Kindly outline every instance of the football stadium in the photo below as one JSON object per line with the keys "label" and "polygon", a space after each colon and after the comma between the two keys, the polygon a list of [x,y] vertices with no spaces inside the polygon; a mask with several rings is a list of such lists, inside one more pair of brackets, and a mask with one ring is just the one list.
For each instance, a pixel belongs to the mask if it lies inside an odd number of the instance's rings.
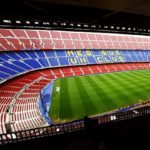
{"label": "football stadium", "polygon": [[[94,8],[83,7],[88,3],[84,2],[75,7],[72,0],[68,6],[67,0],[62,6],[59,2],[55,4],[51,1],[45,0],[45,4],[37,0],[37,5],[33,5],[32,0],[29,2],[25,0],[23,4],[15,1],[11,5],[21,5],[13,12],[23,16],[20,18],[12,13],[12,17],[4,15],[3,8],[0,12],[1,14],[0,25],[0,145],[5,147],[25,143],[33,143],[38,145],[38,142],[50,144],[51,149],[65,149],[67,144],[67,149],[90,149],[90,145],[94,145],[93,149],[97,149],[97,143],[100,150],[107,149],[124,149],[118,143],[123,143],[125,150],[129,148],[125,143],[133,149],[136,143],[141,142],[138,138],[143,136],[149,130],[150,100],[150,38],[149,34],[150,30],[146,25],[150,23],[148,13],[145,15],[131,8],[138,8],[142,5],[144,10],[147,3],[140,2],[136,4],[130,4],[128,7],[120,9],[107,7],[105,11],[102,4],[98,5],[101,9],[95,8],[98,3],[92,3]],[[72,10],[72,14],[66,9],[66,14],[62,11],[70,6]],[[89,17],[84,14],[78,18],[83,8]],[[144,23],[142,25],[142,21],[137,24],[137,15]],[[22,9],[26,9],[28,5],[30,11],[25,13]],[[101,19],[97,20],[96,14],[100,13]],[[67,141],[74,139],[71,146]],[[30,9],[35,9],[40,12],[32,12]],[[81,147],[77,139],[83,142]],[[89,138],[85,144],[83,139]],[[133,141],[133,148],[131,145],[131,137]],[[126,19],[124,23],[120,18]],[[88,12],[93,9],[93,14]],[[40,17],[36,19],[36,13]],[[43,13],[48,14],[44,18]],[[53,19],[47,19],[50,15]],[[79,12],[74,11],[77,7]],[[50,8],[52,13],[48,13]],[[68,21],[64,21],[67,17]],[[73,144],[75,140],[77,144]],[[31,13],[33,17],[29,16]],[[129,137],[129,140],[125,140]]]}

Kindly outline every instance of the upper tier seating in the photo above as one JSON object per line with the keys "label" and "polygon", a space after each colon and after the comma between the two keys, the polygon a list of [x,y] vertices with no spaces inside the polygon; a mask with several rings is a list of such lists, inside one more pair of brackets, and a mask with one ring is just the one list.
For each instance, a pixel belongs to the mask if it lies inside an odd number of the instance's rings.
{"label": "upper tier seating", "polygon": [[146,36],[145,36],[129,35],[131,36],[121,34],[121,35],[117,34],[103,33],[80,32],[67,31],[43,30],[35,30],[15,29],[0,29],[0,50],[15,50],[36,49],[146,49],[150,49],[150,37]]}

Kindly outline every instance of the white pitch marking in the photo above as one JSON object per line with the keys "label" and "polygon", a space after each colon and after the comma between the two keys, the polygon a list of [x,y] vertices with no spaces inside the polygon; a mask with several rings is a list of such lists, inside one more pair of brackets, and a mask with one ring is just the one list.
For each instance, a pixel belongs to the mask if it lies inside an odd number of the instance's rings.
{"label": "white pitch marking", "polygon": [[60,93],[60,87],[56,87],[56,92]]}

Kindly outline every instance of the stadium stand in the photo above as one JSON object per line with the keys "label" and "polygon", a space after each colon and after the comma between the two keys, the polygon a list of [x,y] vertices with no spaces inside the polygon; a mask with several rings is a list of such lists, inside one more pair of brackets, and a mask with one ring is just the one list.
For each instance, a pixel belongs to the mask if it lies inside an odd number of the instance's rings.
{"label": "stadium stand", "polygon": [[[1,133],[6,133],[5,125],[4,125],[9,119],[9,123],[11,123],[11,131],[19,131],[32,128],[48,125],[41,115],[38,108],[37,102],[40,91],[45,85],[54,79],[68,76],[77,75],[82,75],[99,73],[103,73],[117,71],[135,70],[140,69],[148,69],[150,68],[149,63],[135,63],[129,64],[131,63],[126,63],[124,64],[112,64],[100,65],[82,66],[78,66],[63,68],[55,68],[43,70],[36,71],[26,74],[28,75],[23,75],[18,78],[11,80],[7,83],[2,84],[0,87],[1,94],[0,98],[1,104],[1,112],[3,115],[1,118],[1,122],[3,126],[2,125]],[[9,105],[12,109],[10,113],[9,118],[6,122],[5,114],[6,116],[6,111]],[[17,95],[16,94],[21,93],[19,94],[14,103],[13,97]],[[62,70],[64,71],[59,71]]]}
{"label": "stadium stand", "polygon": [[[150,60],[150,52],[145,50],[139,51],[141,50],[107,50],[107,51],[95,49],[96,50],[56,50],[38,51],[34,50],[32,51],[4,52],[0,52],[0,77],[1,81],[12,78],[13,77],[17,75],[25,73],[30,71],[47,68],[60,67],[68,66],[81,65],[96,64],[113,63],[134,62],[149,62]],[[87,71],[87,69],[89,67],[85,67]]]}
{"label": "stadium stand", "polygon": [[143,36],[132,35],[128,36],[129,35],[123,35],[104,33],[95,33],[81,32],[53,31],[44,30],[46,31],[39,30],[35,30],[7,29],[0,29],[0,49],[3,50],[14,50],[35,49],[94,49],[137,49],[145,49],[145,50],[150,48],[149,45],[150,41],[149,37]]}
{"label": "stadium stand", "polygon": [[[125,35],[102,33],[74,32],[40,30],[6,29],[0,29],[0,101],[0,134],[13,132],[40,127],[48,126],[48,124],[40,112],[38,106],[38,97],[42,89],[49,83],[58,78],[69,76],[84,75],[89,74],[104,73],[118,71],[122,71],[142,69],[150,69],[150,51],[146,51],[149,49],[150,41],[149,37],[143,36]],[[8,129],[7,125],[11,125]]]}

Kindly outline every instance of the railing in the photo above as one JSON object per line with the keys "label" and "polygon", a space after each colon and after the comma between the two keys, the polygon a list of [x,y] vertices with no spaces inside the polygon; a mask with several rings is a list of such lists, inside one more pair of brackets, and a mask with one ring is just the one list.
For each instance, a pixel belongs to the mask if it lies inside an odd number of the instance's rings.
{"label": "railing", "polygon": [[78,120],[80,121],[77,121],[69,123],[62,124],[49,126],[45,127],[36,128],[22,131],[16,132],[12,132],[9,134],[1,134],[0,137],[0,144],[4,144],[17,142],[26,140],[30,140],[33,139],[47,136],[51,136],[65,133],[74,131],[81,130],[84,128],[84,121],[82,120]]}
{"label": "railing", "polygon": [[[5,144],[18,142],[35,139],[38,138],[50,136],[62,134],[71,132],[75,131],[84,130],[87,125],[86,124],[85,120],[78,120],[76,121],[63,124],[54,125],[43,127],[37,128],[21,131],[8,133],[6,134],[1,134],[0,137],[0,144],[3,145]],[[113,122],[117,122],[119,121],[128,119],[141,116],[143,115],[150,114],[150,106],[147,106],[124,112],[120,112],[106,115],[98,117],[91,118],[91,121],[96,121],[97,123],[93,125],[95,126],[98,126],[106,123]]]}

